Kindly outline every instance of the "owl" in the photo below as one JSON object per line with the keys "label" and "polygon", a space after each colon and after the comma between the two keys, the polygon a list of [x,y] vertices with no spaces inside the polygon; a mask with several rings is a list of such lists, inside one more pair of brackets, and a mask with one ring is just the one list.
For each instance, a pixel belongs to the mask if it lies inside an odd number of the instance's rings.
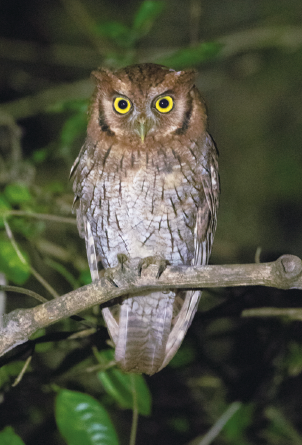
{"label": "owl", "polygon": [[[88,259],[92,280],[97,280],[104,269],[123,265],[126,259],[138,260],[139,270],[151,263],[158,263],[159,275],[165,264],[190,266],[208,264],[216,228],[219,197],[218,152],[212,138],[207,131],[207,117],[204,101],[194,84],[195,72],[191,70],[177,71],[155,64],[147,63],[134,65],[114,71],[100,69],[92,73],[96,85],[90,108],[86,140],[71,170],[71,174],[74,178],[75,207],[80,235],[85,239]],[[102,309],[102,313],[115,346],[115,358],[118,365],[126,372],[153,374],[165,367],[176,353],[195,314],[201,294],[200,290],[177,290],[172,287],[170,291],[152,292],[125,298],[118,304]]]}

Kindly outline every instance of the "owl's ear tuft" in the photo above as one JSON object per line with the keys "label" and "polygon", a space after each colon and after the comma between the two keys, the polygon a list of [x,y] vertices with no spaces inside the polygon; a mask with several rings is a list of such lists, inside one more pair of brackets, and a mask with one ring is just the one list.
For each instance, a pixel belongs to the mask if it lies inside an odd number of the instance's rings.
{"label": "owl's ear tuft", "polygon": [[165,83],[170,84],[168,83],[173,84],[179,86],[185,87],[185,89],[190,89],[194,86],[196,78],[196,71],[194,70],[172,71],[168,71],[165,77]]}
{"label": "owl's ear tuft", "polygon": [[91,76],[92,77],[94,81],[98,82],[102,81],[101,82],[110,80],[112,77],[112,72],[109,70],[105,68],[100,68],[97,70],[92,71]]}
{"label": "owl's ear tuft", "polygon": [[181,81],[188,84],[194,84],[196,79],[196,70],[186,70],[182,71],[179,71],[176,73]]}
{"label": "owl's ear tuft", "polygon": [[121,89],[123,86],[123,82],[116,76],[115,72],[105,68],[99,68],[98,70],[92,71],[91,76],[95,83],[98,91],[104,94],[105,94],[106,91],[107,93],[112,90],[117,89]]}

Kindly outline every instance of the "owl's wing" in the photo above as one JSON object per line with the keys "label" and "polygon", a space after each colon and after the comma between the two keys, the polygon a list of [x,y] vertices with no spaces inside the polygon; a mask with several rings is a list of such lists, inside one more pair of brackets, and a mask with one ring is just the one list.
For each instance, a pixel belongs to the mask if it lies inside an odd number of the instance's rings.
{"label": "owl's wing", "polygon": [[[191,265],[205,265],[208,263],[211,251],[217,223],[217,212],[219,204],[219,195],[220,191],[218,169],[218,154],[217,149],[210,135],[208,134],[202,151],[205,153],[204,160],[201,166],[201,178],[197,179],[202,182],[203,189],[203,196],[200,200],[197,212],[194,233],[194,258]],[[178,303],[181,307],[173,322],[174,325],[169,335],[166,347],[165,359],[160,369],[164,368],[176,353],[192,321],[196,311],[201,294],[200,290],[183,292],[181,291],[176,293],[176,305],[178,300],[183,300],[183,302]]]}
{"label": "owl's wing", "polygon": [[[99,259],[98,251],[92,231],[91,225],[88,217],[87,216],[87,207],[83,201],[85,177],[87,174],[87,166],[89,163],[91,169],[93,165],[94,153],[94,146],[86,140],[80,151],[80,152],[71,169],[70,178],[74,178],[74,183],[73,187],[75,195],[73,206],[73,208],[76,212],[78,230],[81,237],[85,239],[86,248],[88,263],[91,275],[92,281],[98,280],[100,276],[99,265]],[[114,310],[105,307],[102,312],[110,334],[113,341],[116,343],[118,334],[119,327],[117,322],[119,313],[115,314]],[[89,195],[87,199],[91,201],[91,197]]]}
{"label": "owl's wing", "polygon": [[[98,258],[96,249],[95,242],[92,232],[90,222],[81,210],[81,204],[77,210],[78,226],[80,220],[84,227],[85,238],[87,257],[92,280],[93,281],[98,280],[99,278]],[[119,330],[119,326],[117,320],[114,316],[114,310],[112,313],[112,309],[106,308],[101,310],[106,323],[108,330],[113,341],[116,344],[118,337]]]}

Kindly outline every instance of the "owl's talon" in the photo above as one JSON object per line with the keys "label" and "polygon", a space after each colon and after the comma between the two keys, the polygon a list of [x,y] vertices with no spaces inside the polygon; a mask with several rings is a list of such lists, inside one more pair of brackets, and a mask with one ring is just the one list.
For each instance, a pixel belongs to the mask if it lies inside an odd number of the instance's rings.
{"label": "owl's talon", "polygon": [[125,269],[125,265],[128,261],[129,263],[129,259],[127,255],[122,253],[123,254],[117,254],[117,258],[119,263],[121,266],[121,271],[124,271]]}
{"label": "owl's talon", "polygon": [[110,268],[103,270],[100,275],[101,276],[102,276],[111,284],[115,287],[118,287],[118,285],[114,282],[113,277],[113,270]]}
{"label": "owl's talon", "polygon": [[156,256],[149,256],[140,260],[138,264],[138,275],[141,277],[142,270],[147,268],[149,265],[154,264],[158,266],[158,271],[156,277],[158,279],[164,271],[169,264],[170,264],[168,260],[163,259],[162,257]]}

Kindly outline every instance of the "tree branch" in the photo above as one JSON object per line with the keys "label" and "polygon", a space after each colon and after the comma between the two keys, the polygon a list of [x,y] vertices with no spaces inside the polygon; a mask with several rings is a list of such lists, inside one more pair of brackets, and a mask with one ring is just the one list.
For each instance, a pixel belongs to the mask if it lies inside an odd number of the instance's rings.
{"label": "tree branch", "polygon": [[149,292],[174,288],[186,289],[234,286],[244,286],[259,285],[287,289],[302,289],[302,262],[300,258],[290,255],[284,255],[274,262],[258,264],[186,267],[182,266],[171,266],[166,269],[159,279],[155,279],[157,272],[157,266],[153,265],[144,270],[140,278],[137,272],[138,259],[132,260],[128,267],[122,271],[119,267],[110,269],[110,281],[105,276],[96,282],[73,291],[58,298],[30,309],[17,309],[3,316],[0,320],[0,356],[16,346],[26,342],[33,333],[40,329],[85,310],[97,304],[102,304],[112,299],[122,296],[135,295]]}

